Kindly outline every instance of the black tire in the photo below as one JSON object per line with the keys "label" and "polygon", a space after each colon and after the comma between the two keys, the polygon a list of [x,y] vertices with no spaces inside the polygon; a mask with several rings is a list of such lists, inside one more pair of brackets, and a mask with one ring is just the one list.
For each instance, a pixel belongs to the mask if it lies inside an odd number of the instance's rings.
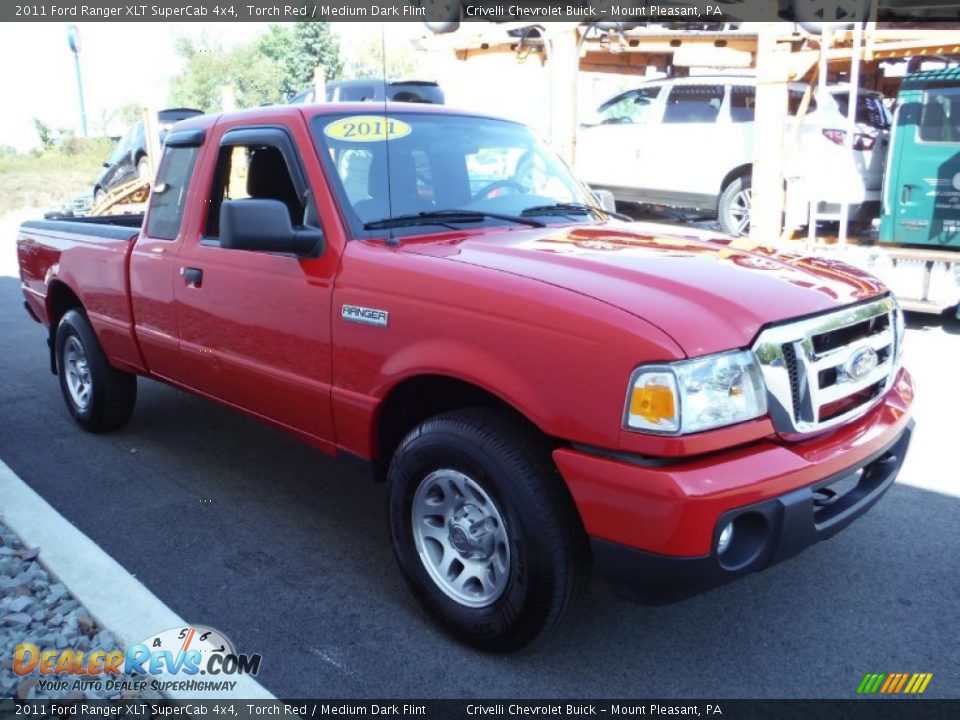
{"label": "black tire", "polygon": [[[393,458],[389,470],[389,518],[393,550],[408,585],[429,616],[450,635],[463,642],[489,652],[509,652],[525,646],[550,629],[582,595],[589,576],[589,551],[585,532],[568,491],[553,464],[549,449],[538,432],[518,417],[500,409],[476,408],[449,412],[423,422],[404,439]],[[413,508],[419,486],[439,474],[450,471],[467,477],[491,499],[503,520],[509,556],[508,571],[503,573],[503,590],[485,606],[469,607],[444,590],[428,569],[429,559],[422,559],[414,535]],[[455,502],[474,501],[475,496],[451,496]],[[452,524],[440,524],[441,529],[453,528]]]}
{"label": "black tire", "polygon": [[[136,375],[117,370],[110,365],[85,314],[80,309],[71,309],[65,313],[58,326],[56,334],[55,349],[60,387],[70,414],[81,427],[90,432],[105,432],[117,429],[127,423],[134,409],[137,393],[137,382]],[[81,396],[71,389],[71,375],[78,377],[77,367],[87,370],[80,374],[89,381],[80,384],[88,390]],[[79,366],[70,361],[71,355],[76,362],[82,362]],[[78,344],[83,357],[75,352]],[[81,402],[78,397],[86,398],[86,402]]]}
{"label": "black tire", "polygon": [[750,208],[748,200],[746,208],[747,219],[745,226],[742,221],[743,206],[742,201],[745,194],[747,198],[751,197],[752,181],[750,175],[744,175],[733,180],[722,192],[718,205],[718,219],[725,233],[736,236],[743,236],[749,234],[749,216]]}

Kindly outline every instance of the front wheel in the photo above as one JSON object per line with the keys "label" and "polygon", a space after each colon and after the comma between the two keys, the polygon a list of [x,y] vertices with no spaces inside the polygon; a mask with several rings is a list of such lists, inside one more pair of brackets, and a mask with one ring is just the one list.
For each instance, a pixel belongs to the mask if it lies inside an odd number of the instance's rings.
{"label": "front wheel", "polygon": [[585,534],[568,492],[551,461],[549,449],[537,432],[520,419],[499,410],[477,408],[450,412],[423,422],[404,439],[391,462],[389,473],[389,517],[393,550],[408,585],[430,617],[455,638],[484,650],[502,652],[517,650],[553,627],[583,591],[588,573],[588,552]]}
{"label": "front wheel", "polygon": [[109,363],[86,316],[79,310],[73,309],[66,312],[58,325],[55,346],[60,387],[69,412],[79,425],[90,432],[104,432],[119,428],[129,420],[135,404],[137,392],[136,376],[113,368]]}
{"label": "front wheel", "polygon": [[718,218],[722,228],[726,233],[736,236],[744,236],[749,233],[752,204],[752,185],[750,176],[743,176],[733,180],[724,190],[719,201]]}

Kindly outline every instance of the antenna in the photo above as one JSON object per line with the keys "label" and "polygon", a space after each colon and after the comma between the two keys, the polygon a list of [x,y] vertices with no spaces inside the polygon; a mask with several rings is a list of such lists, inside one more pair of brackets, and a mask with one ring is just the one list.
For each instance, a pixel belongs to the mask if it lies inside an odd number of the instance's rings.
{"label": "antenna", "polygon": [[[382,68],[383,100],[383,119],[385,163],[387,178],[387,191],[388,217],[393,218],[392,197],[392,188],[389,141],[390,129],[388,114],[388,88],[386,58],[385,23],[380,21]],[[386,241],[386,245],[395,246],[399,244],[393,229],[389,227]]]}

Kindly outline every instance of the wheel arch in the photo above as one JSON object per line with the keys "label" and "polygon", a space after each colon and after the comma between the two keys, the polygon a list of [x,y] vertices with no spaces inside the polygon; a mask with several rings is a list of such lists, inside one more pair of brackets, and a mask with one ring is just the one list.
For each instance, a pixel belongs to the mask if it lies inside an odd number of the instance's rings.
{"label": "wheel arch", "polygon": [[411,376],[401,380],[391,387],[379,405],[373,419],[374,476],[377,481],[384,480],[392,455],[402,440],[412,429],[425,420],[445,412],[472,407],[494,407],[506,410],[524,422],[552,444],[560,444],[559,440],[553,438],[526,414],[495,392],[471,382],[449,375],[431,373]]}
{"label": "wheel arch", "polygon": [[726,174],[721,183],[717,197],[719,198],[732,182],[742,177],[752,175],[752,163],[747,163],[736,167]]}
{"label": "wheel arch", "polygon": [[80,298],[67,283],[61,280],[54,280],[48,285],[46,301],[47,316],[49,323],[48,330],[49,334],[48,341],[50,352],[50,360],[51,372],[56,375],[58,371],[55,347],[55,340],[58,326],[64,315],[71,309],[85,309]]}

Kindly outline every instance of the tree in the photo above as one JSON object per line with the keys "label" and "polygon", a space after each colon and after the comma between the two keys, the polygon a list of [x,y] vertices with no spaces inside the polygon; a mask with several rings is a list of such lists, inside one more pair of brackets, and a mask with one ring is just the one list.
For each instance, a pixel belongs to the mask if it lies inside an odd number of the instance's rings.
{"label": "tree", "polygon": [[194,107],[209,113],[222,109],[222,86],[232,85],[235,90],[238,106],[247,107],[282,102],[283,69],[262,52],[257,43],[240,46],[227,51],[218,46],[213,46],[202,38],[198,43],[186,38],[177,38],[176,51],[186,62],[186,68],[171,80],[171,103],[177,106]]}
{"label": "tree", "polygon": [[54,146],[52,132],[49,126],[36,117],[32,118],[32,120],[40,141],[42,149],[46,150]]}
{"label": "tree", "polygon": [[418,63],[410,43],[392,44],[387,47],[386,60],[384,62],[384,50],[382,38],[379,34],[371,34],[358,44],[346,64],[346,73],[350,78],[381,77],[385,75],[389,79],[409,78],[418,74]]}
{"label": "tree", "polygon": [[281,92],[286,98],[314,84],[314,69],[319,65],[324,66],[326,80],[331,80],[339,77],[342,70],[339,43],[327,22],[301,22],[293,24],[292,29],[272,24],[267,32],[257,43],[259,51],[282,69],[282,81]]}

